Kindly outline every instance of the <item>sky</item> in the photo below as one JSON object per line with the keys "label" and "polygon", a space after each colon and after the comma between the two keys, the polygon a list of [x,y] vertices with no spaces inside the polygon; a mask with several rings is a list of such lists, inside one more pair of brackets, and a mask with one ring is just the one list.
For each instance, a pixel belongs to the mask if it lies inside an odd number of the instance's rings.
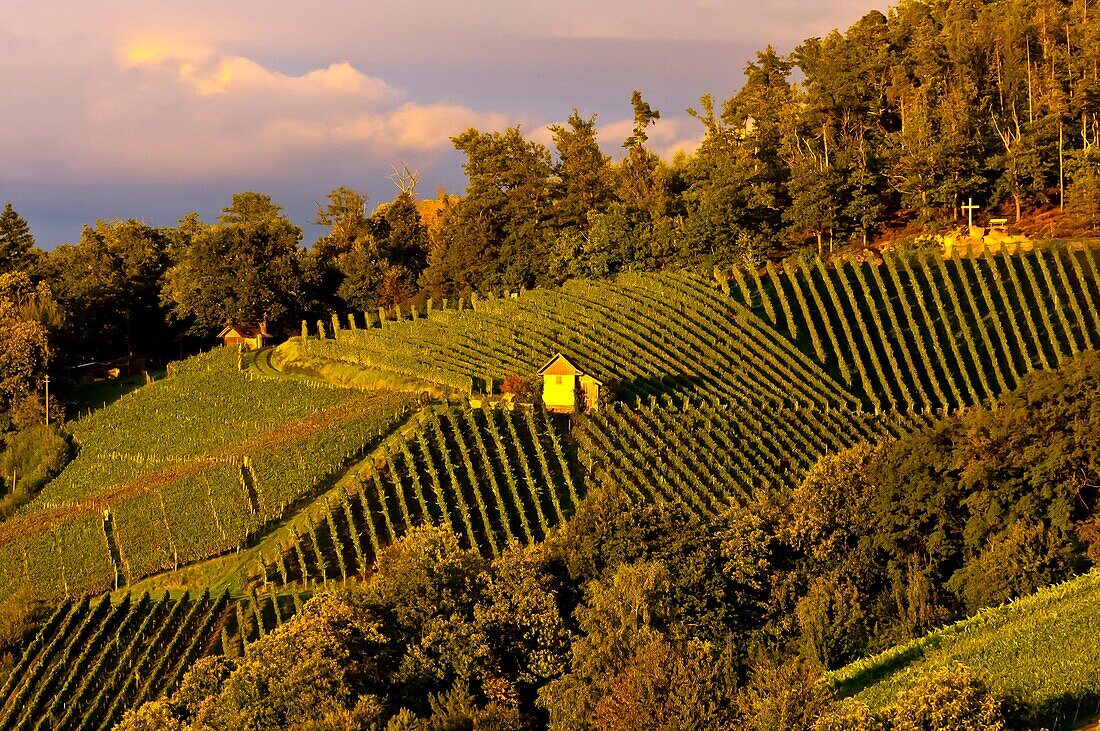
{"label": "sky", "polygon": [[393,166],[405,164],[422,175],[417,194],[431,198],[439,187],[459,193],[466,183],[450,138],[470,127],[494,132],[518,124],[528,137],[549,144],[548,124],[563,121],[575,106],[583,115],[596,114],[605,151],[616,155],[631,126],[630,94],[636,88],[662,116],[652,131],[650,145],[666,157],[697,145],[702,126],[683,111],[707,93],[722,101],[742,86],[744,65],[769,43],[787,53],[803,39],[846,28],[866,12],[885,5],[874,0],[536,0],[429,0],[423,1],[325,0],[129,0],[0,0],[0,203],[11,202],[44,248],[78,240],[82,226],[100,219],[139,218],[152,225],[172,225],[191,210],[213,221],[235,192],[253,190],[271,195],[303,229],[308,244],[322,232],[312,224],[317,203],[339,185],[366,191],[372,207],[394,197]]}

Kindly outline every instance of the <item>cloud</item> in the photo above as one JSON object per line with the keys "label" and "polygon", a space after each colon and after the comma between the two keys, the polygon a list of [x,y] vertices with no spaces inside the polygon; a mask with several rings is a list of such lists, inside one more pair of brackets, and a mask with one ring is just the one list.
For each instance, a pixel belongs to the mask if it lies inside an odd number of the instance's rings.
{"label": "cloud", "polygon": [[[251,58],[204,49],[171,47],[163,44],[138,43],[119,48],[116,54],[121,71],[133,75],[137,93],[120,88],[121,108],[149,105],[170,110],[184,124],[138,125],[131,132],[156,154],[157,169],[141,164],[150,154],[126,154],[135,148],[131,139],[109,154],[127,170],[142,169],[152,175],[167,162],[174,174],[214,175],[246,172],[269,175],[291,164],[304,165],[342,155],[381,165],[409,155],[428,161],[452,149],[450,138],[470,126],[496,128],[514,122],[509,115],[479,112],[457,103],[416,103],[384,80],[366,74],[345,60],[292,75],[268,68]],[[103,125],[128,123],[118,117],[101,119]]]}
{"label": "cloud", "polygon": [[[304,169],[347,168],[356,163],[365,169],[384,169],[400,159],[419,167],[429,167],[453,150],[450,138],[471,126],[493,130],[525,120],[522,116],[478,111],[453,100],[417,102],[393,85],[343,59],[290,74],[244,55],[227,53],[199,44],[160,39],[127,41],[111,49],[89,49],[70,66],[56,65],[38,76],[55,94],[38,95],[16,83],[0,81],[0,97],[8,86],[30,109],[0,130],[0,153],[6,158],[0,179],[118,180],[178,183],[197,180],[268,179],[300,174]],[[50,58],[51,46],[28,41],[24,65],[34,67],[33,57]],[[55,92],[67,88],[63,101]],[[0,76],[7,69],[0,58]]]}
{"label": "cloud", "polygon": [[151,70],[164,69],[175,72],[181,82],[190,85],[199,96],[259,91],[267,94],[300,97],[350,96],[361,102],[376,104],[400,98],[400,93],[384,81],[362,73],[345,60],[296,76],[270,70],[247,57],[219,55],[207,49],[175,45],[159,42],[139,42],[117,49],[120,65]]}

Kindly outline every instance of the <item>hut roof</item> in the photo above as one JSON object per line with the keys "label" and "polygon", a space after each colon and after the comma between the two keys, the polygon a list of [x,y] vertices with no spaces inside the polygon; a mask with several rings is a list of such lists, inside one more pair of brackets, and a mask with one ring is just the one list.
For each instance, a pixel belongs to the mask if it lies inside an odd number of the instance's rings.
{"label": "hut roof", "polygon": [[580,377],[586,375],[602,385],[603,382],[589,372],[583,370],[576,365],[568,358],[560,353],[558,353],[538,371],[538,375],[542,376],[549,375],[561,375],[559,376],[571,375]]}
{"label": "hut roof", "polygon": [[251,338],[261,335],[268,335],[265,322],[258,327],[241,325],[234,323],[229,323],[220,331],[216,337],[221,338],[234,334],[240,337]]}

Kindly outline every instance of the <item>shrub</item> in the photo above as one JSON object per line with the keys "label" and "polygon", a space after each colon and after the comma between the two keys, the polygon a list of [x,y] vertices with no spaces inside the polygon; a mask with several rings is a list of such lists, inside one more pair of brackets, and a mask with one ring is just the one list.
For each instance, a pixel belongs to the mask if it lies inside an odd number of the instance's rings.
{"label": "shrub", "polygon": [[505,394],[512,394],[520,401],[527,401],[534,395],[534,388],[529,380],[517,374],[512,374],[505,378],[501,387],[501,392]]}
{"label": "shrub", "polygon": [[1005,727],[999,704],[984,683],[967,668],[961,666],[926,676],[910,689],[901,694],[891,712],[894,731],[1003,731]]}
{"label": "shrub", "polygon": [[8,438],[6,448],[0,456],[0,477],[4,482],[4,489],[13,489],[0,500],[0,520],[9,517],[14,510],[34,497],[37,492],[58,474],[72,458],[72,449],[69,439],[57,427],[40,424],[23,430]]}

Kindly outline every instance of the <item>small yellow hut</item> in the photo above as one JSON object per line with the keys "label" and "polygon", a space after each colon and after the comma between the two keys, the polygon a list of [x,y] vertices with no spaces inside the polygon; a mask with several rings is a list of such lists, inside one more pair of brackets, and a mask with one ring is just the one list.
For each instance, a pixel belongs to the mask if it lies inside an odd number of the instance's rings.
{"label": "small yellow hut", "polygon": [[543,401],[548,411],[567,413],[578,411],[598,411],[603,383],[595,377],[582,371],[562,354],[558,353],[544,366],[539,371],[539,375],[543,377]]}

